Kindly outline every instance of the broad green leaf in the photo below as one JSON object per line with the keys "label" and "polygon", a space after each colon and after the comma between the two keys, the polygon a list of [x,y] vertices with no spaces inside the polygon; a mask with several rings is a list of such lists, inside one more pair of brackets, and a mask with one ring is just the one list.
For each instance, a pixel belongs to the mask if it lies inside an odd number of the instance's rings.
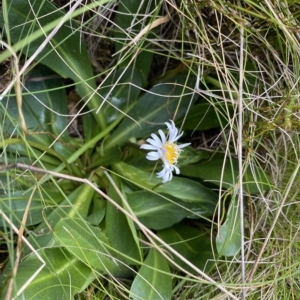
{"label": "broad green leaf", "polygon": [[[35,179],[30,176],[27,177],[23,176],[21,178],[20,173],[22,172],[10,171],[5,171],[0,173],[0,179],[1,183],[0,190],[0,195],[2,195],[8,197],[7,192],[8,194],[8,186],[10,189],[10,193],[15,192],[18,190],[22,190],[22,191],[32,187],[32,185],[36,184],[36,183]],[[13,161],[13,159],[8,163],[15,163],[15,158]],[[8,162],[4,162],[5,165]]]}
{"label": "broad green leaf", "polygon": [[178,118],[185,114],[191,102],[191,90],[195,84],[195,78],[187,78],[182,74],[178,74],[177,76],[172,78],[170,82],[163,82],[156,85],[143,95],[128,114],[132,119],[126,117],[120,124],[117,129],[107,141],[104,147],[105,152],[112,147],[117,145],[121,146],[132,137],[139,138],[146,137],[164,126],[164,123],[175,117]]}
{"label": "broad green leaf", "polygon": [[94,194],[93,200],[91,206],[91,213],[88,215],[87,220],[91,225],[99,225],[105,217],[107,200],[103,199],[99,194]]}
{"label": "broad green leaf", "polygon": [[[106,209],[106,231],[108,239],[111,245],[120,253],[124,255],[123,261],[129,264],[133,264],[135,260],[138,262],[142,260],[142,256],[136,230],[134,226],[133,221],[127,217],[119,210],[112,204],[108,201]],[[111,183],[108,188],[108,196],[118,204],[126,209],[126,207],[123,202],[116,190]],[[125,194],[122,190],[122,186],[119,180],[116,176],[112,176],[113,180],[120,189],[122,193],[124,198],[126,198]]]}
{"label": "broad green leaf", "polygon": [[[81,184],[79,187],[75,188],[73,192],[66,197],[58,206],[52,207],[53,211],[46,217],[44,221],[35,228],[30,234],[27,240],[36,248],[52,247],[57,243],[54,238],[53,233],[55,225],[63,218],[78,218],[80,215],[83,219],[87,217],[89,210],[91,201],[95,192],[89,185]],[[29,252],[31,252],[30,248],[26,248],[25,255]]]}
{"label": "broad green leaf", "polygon": [[185,208],[189,208],[188,204],[177,199],[173,197],[168,196],[169,200],[164,197],[148,191],[138,191],[136,192],[127,194],[128,203],[138,219],[142,224],[151,229],[158,230],[166,228],[171,226],[179,222],[191,213]]}
{"label": "broad green leaf", "polygon": [[126,112],[131,104],[137,101],[138,95],[140,94],[142,85],[142,77],[141,72],[136,69],[127,68],[125,69],[120,69],[110,75],[108,79],[104,82],[104,87],[99,90],[99,92],[106,101],[103,107],[103,113],[105,116],[108,124],[109,124],[116,120],[121,113],[121,111]]}
{"label": "broad green leaf", "polygon": [[130,291],[130,297],[135,300],[166,300],[171,299],[172,295],[172,274],[170,274],[168,263],[166,259],[157,249],[151,248],[146,259],[144,263],[137,274],[132,284]]}
{"label": "broad green leaf", "polygon": [[[39,157],[44,163],[48,163],[57,166],[63,161],[72,174],[71,168],[76,168],[69,166],[66,160],[76,149],[68,146],[71,140],[65,128],[67,127],[67,100],[65,91],[57,88],[62,86],[62,80],[57,78],[53,77],[54,73],[47,67],[40,65],[31,72],[23,90],[24,94],[22,100],[22,110],[28,130],[31,134],[26,135],[26,140],[16,139],[10,137],[19,135],[19,117],[16,99],[14,96],[5,97],[1,103],[0,116],[3,120],[4,132],[9,138],[5,140],[5,146],[9,145],[7,150],[17,155],[27,157],[34,161]],[[54,144],[54,140],[60,135],[59,139]],[[51,149],[47,148],[52,144]]]}
{"label": "broad green leaf", "polygon": [[1,142],[0,143],[0,148],[5,148],[6,152],[12,154],[12,156],[18,156],[20,161],[23,162],[23,156],[28,158],[32,160],[32,162],[38,160],[51,164],[55,166],[59,165],[60,163],[64,164],[70,173],[72,173],[72,168],[61,154],[52,149],[37,142],[33,142],[29,140],[18,139],[14,138],[8,138]]}
{"label": "broad green leaf", "polygon": [[[115,41],[115,48],[116,52],[120,51],[125,46],[129,44],[136,35],[136,33],[141,31],[147,25],[152,21],[151,16],[155,16],[159,14],[161,3],[151,2],[144,2],[128,0],[123,0],[119,2],[115,22],[116,27],[114,33]],[[148,32],[138,41],[139,45],[139,52],[137,55],[137,49],[135,49],[124,59],[124,52],[121,52],[118,56],[119,65],[124,68],[127,68],[130,64],[135,66],[134,68],[141,71],[143,75],[144,86],[147,86],[147,83],[154,52],[149,49],[149,38],[154,37],[152,33]]]}
{"label": "broad green leaf", "polygon": [[[10,219],[15,226],[20,227],[24,213],[28,204],[28,200],[22,200],[22,192],[18,190],[10,200],[6,199],[5,200],[1,199],[0,208],[7,216],[10,216]],[[28,216],[26,220],[26,226],[30,226],[38,224],[43,221],[43,217],[42,213],[44,206],[40,200],[32,200],[30,206]],[[0,227],[3,227],[4,225],[9,226],[1,217],[0,220]]]}
{"label": "broad green leaf", "polygon": [[[74,299],[75,294],[83,291],[96,277],[96,273],[94,272],[75,257],[62,250],[59,248],[54,248],[50,249],[44,249],[38,252],[47,263],[34,279],[16,299],[28,299],[32,300],[51,299]],[[37,259],[35,254],[32,253],[19,263],[16,279],[15,277],[13,288],[14,286],[13,296],[17,293],[34,273],[40,268],[41,262]],[[2,287],[7,285],[8,281],[6,281]],[[5,298],[3,293],[1,299]]]}
{"label": "broad green leaf", "polygon": [[[200,178],[205,181],[221,186],[226,189],[235,189],[236,185],[238,182],[239,169],[238,166],[238,160],[234,159],[226,160],[224,165],[224,158],[213,158],[213,159],[190,166],[183,166],[181,169],[181,173],[186,176]],[[269,190],[271,186],[270,182],[267,175],[260,168],[254,169],[256,168],[251,169],[248,167],[244,174],[244,186],[245,192],[248,192],[250,194],[255,194],[261,191],[262,192]],[[251,173],[254,172],[255,174]]]}
{"label": "broad green leaf", "polygon": [[[30,73],[30,77],[28,77],[23,90],[22,105],[22,110],[29,132],[36,132],[41,133],[30,136],[33,141],[41,142],[45,145],[49,145],[53,141],[53,137],[58,137],[60,134],[60,140],[69,141],[68,132],[64,130],[67,126],[67,117],[68,113],[66,92],[62,89],[63,83],[61,79],[57,77],[53,71],[45,66],[39,65]],[[10,135],[16,131],[16,127],[18,124],[19,117],[15,95],[3,98],[2,102],[5,109],[5,115],[1,109],[1,114],[4,121],[5,132]]]}
{"label": "broad green leaf", "polygon": [[105,154],[105,155],[101,153],[102,151],[101,146],[96,149],[97,152],[93,154],[91,161],[91,162],[88,166],[88,170],[91,170],[99,167],[100,166],[105,167],[118,162],[121,160],[122,154],[121,149],[118,147],[111,148],[110,151]]}
{"label": "broad green leaf", "polygon": [[240,210],[237,204],[235,202],[237,201],[232,201],[229,207],[227,216],[225,221],[220,228],[219,233],[216,238],[216,246],[219,256],[235,256],[239,251],[241,247],[241,241],[240,214]]}
{"label": "broad green leaf", "polygon": [[[158,236],[168,244],[174,249],[181,255],[198,268],[202,270],[208,271],[212,265],[213,261],[213,255],[210,236],[206,233],[203,233],[197,229],[186,225],[183,223],[179,223],[170,228],[163,230],[158,232]],[[186,270],[192,272],[196,272],[184,262],[177,257],[172,254],[176,263]]]}
{"label": "broad green leaf", "polygon": [[[84,140],[88,142],[89,141],[93,139],[99,132],[99,128],[95,119],[94,117],[93,119],[90,113],[89,114],[85,114],[82,116],[83,134]],[[91,156],[94,151],[94,147],[90,147],[86,150],[85,150],[81,158],[83,162],[84,165],[88,165],[88,164],[91,160]]]}
{"label": "broad green leaf", "polygon": [[109,274],[115,276],[128,276],[130,273],[129,269],[120,261],[119,257],[116,257],[114,249],[111,246],[106,235],[99,228],[90,226],[86,221],[79,219],[61,219],[55,227],[54,232],[56,238],[61,246],[63,246],[72,254],[91,268],[95,268],[99,270],[104,274]]}
{"label": "broad green leaf", "polygon": [[204,159],[208,159],[209,157],[209,153],[204,151],[197,151],[195,150],[191,147],[186,147],[182,153],[180,155],[180,163],[179,167],[181,168],[183,166],[187,165],[194,164]]}
{"label": "broad green leaf", "polygon": [[30,76],[27,80],[25,85],[26,89],[23,90],[24,94],[23,93],[22,109],[26,122],[28,128],[35,129],[35,131],[39,132],[45,129],[46,133],[51,132],[56,137],[60,134],[60,140],[69,141],[68,133],[65,129],[68,123],[67,117],[68,113],[68,103],[65,90],[61,88],[63,86],[63,82],[61,78],[57,78],[57,74],[47,67],[39,64],[30,74]]}
{"label": "broad green leaf", "polygon": [[[88,104],[89,109],[93,109],[93,114],[101,129],[105,129],[105,121],[101,111],[96,115],[96,111],[103,100],[95,94],[89,101],[88,96],[96,89],[96,85],[93,79],[93,71],[89,59],[86,47],[84,43],[81,39],[80,32],[77,25],[73,22],[63,25],[51,40],[51,43],[47,43],[42,51],[37,57],[41,62],[65,78],[70,78],[75,82],[78,93]],[[14,44],[26,37],[30,40],[30,36],[55,19],[59,20],[64,14],[64,10],[60,10],[48,1],[9,0],[7,6],[9,9],[7,13],[9,23],[7,27],[10,29],[10,38]],[[34,40],[22,49],[23,54],[27,56],[31,56],[43,42],[45,38],[41,37]],[[0,19],[0,26],[4,29],[4,21],[2,16]]]}
{"label": "broad green leaf", "polygon": [[[43,215],[42,215],[45,204],[50,207],[54,205],[58,205],[62,200],[63,198],[59,191],[55,189],[51,185],[46,183],[39,187],[39,189],[32,194],[31,192],[27,192],[22,190],[13,191],[12,190],[10,194],[6,192],[0,195],[0,208],[7,216],[11,216],[11,220],[15,226],[20,227],[22,219],[24,215],[26,208],[29,203],[29,199],[31,198],[31,202],[29,207],[28,216],[26,222],[27,226],[35,225],[39,223],[43,220]],[[3,227],[5,223],[2,222],[2,218],[0,216],[0,227]],[[43,214],[48,215],[51,211],[51,207]]]}
{"label": "broad green leaf", "polygon": [[[44,134],[35,135],[38,137],[34,139],[48,146],[52,140],[48,133],[59,135],[67,125],[66,118],[59,115],[67,115],[67,99],[65,91],[57,88],[62,86],[62,79],[53,77],[56,74],[51,70],[44,66],[40,65],[31,72],[25,83],[22,100],[22,110],[29,132],[40,132]],[[17,102],[15,96],[9,96],[2,99],[3,108],[2,106],[0,112],[4,122],[5,133],[9,135],[16,133],[16,128],[19,124],[19,116]],[[54,112],[50,111],[53,107]]]}
{"label": "broad green leaf", "polygon": [[148,189],[153,189],[157,192],[162,193],[173,196],[177,198],[182,201],[187,202],[191,204],[190,209],[199,215],[206,216],[212,216],[214,212],[216,204],[218,201],[218,195],[209,189],[205,187],[199,183],[195,181],[184,178],[179,177],[175,177],[169,182],[165,184],[161,184],[161,180],[155,177],[155,173],[154,175],[149,172],[143,170],[122,162],[113,165],[113,169],[120,175],[134,184]]}
{"label": "broad green leaf", "polygon": [[128,143],[128,147],[126,143],[126,145],[124,145],[123,150],[126,154],[126,162],[130,163],[130,165],[134,166],[134,167],[142,169],[145,171],[152,172],[153,168],[153,162],[145,159],[146,155],[146,152],[140,150],[139,147],[138,148],[136,144],[130,145],[132,144]]}
{"label": "broad green leaf", "polygon": [[[201,103],[192,107],[186,116],[186,120],[183,124],[183,130],[198,130],[200,131],[218,127],[225,126],[228,122],[229,115],[228,114],[232,112],[232,108],[228,108],[224,103],[217,103],[213,104],[207,103]],[[182,117],[178,122],[181,125],[183,121]]]}

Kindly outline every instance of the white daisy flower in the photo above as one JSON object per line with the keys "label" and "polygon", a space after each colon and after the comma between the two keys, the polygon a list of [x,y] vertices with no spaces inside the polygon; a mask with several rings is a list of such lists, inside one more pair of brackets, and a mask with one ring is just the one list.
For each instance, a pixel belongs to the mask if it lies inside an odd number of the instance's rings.
{"label": "white daisy flower", "polygon": [[183,151],[182,148],[186,147],[191,144],[189,143],[182,144],[177,146],[177,140],[183,135],[183,131],[178,135],[178,130],[175,126],[174,121],[170,120],[171,123],[165,122],[165,123],[169,130],[167,137],[162,130],[158,130],[160,138],[155,134],[151,134],[151,137],[146,140],[149,144],[144,144],[139,148],[149,150],[155,150],[148,153],[146,157],[149,160],[155,161],[156,160],[161,159],[163,163],[163,167],[162,171],[158,172],[157,175],[158,178],[162,178],[162,184],[172,180],[174,169],[176,174],[180,174],[180,169],[176,166],[179,155]]}

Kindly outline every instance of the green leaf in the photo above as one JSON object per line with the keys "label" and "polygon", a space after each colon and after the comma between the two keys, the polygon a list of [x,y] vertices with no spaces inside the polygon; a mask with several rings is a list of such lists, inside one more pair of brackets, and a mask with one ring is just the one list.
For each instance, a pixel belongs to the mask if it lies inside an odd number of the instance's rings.
{"label": "green leaf", "polygon": [[196,105],[191,108],[186,117],[186,121],[183,123],[183,117],[177,122],[183,125],[183,130],[198,130],[200,131],[218,127],[224,127],[228,122],[229,117],[228,113],[232,111],[232,109],[228,109],[228,104],[227,106],[223,103],[219,102],[214,104],[206,103],[201,103]]}
{"label": "green leaf", "polygon": [[106,211],[106,207],[107,201],[100,196],[99,194],[95,194],[93,198],[92,205],[91,213],[88,215],[87,220],[91,225],[98,225],[101,223],[105,216]]}
{"label": "green leaf", "polygon": [[69,172],[72,173],[72,167],[61,154],[52,149],[37,142],[33,142],[29,140],[26,141],[22,139],[8,138],[0,142],[0,148],[5,148],[6,151],[11,153],[15,156],[19,156],[20,158],[19,160],[23,163],[23,155],[25,158],[33,160],[33,161],[40,160],[56,166],[61,162],[65,165]]}
{"label": "green leaf", "polygon": [[[39,224],[29,236],[28,241],[37,248],[41,248],[52,247],[57,243],[53,235],[54,228],[57,223],[63,218],[78,218],[80,215],[83,219],[87,217],[92,199],[95,192],[93,188],[89,185],[81,184],[79,187],[75,188],[73,192],[67,196],[59,205],[54,207],[52,212],[45,218],[43,222]],[[26,248],[25,255],[30,252],[29,248]]]}
{"label": "green leaf", "polygon": [[160,184],[161,180],[157,178],[151,173],[138,168],[132,166],[123,162],[112,165],[114,170],[132,183],[141,187],[146,188],[150,190],[153,189],[157,192],[162,193],[173,196],[177,198],[182,201],[187,202],[191,204],[190,209],[196,213],[201,216],[212,216],[214,212],[216,205],[218,201],[218,195],[209,189],[205,187],[199,183],[188,179],[179,177],[175,177],[169,182],[165,184]]}
{"label": "green leaf", "polygon": [[[132,264],[136,261],[138,262],[142,260],[142,255],[140,249],[140,245],[138,239],[137,233],[132,220],[127,217],[119,210],[112,204],[108,201],[106,211],[106,231],[108,239],[113,247],[120,253],[124,255],[123,261],[127,263]],[[108,190],[108,196],[112,199],[118,204],[126,209],[126,206],[124,205],[122,200],[111,183]],[[116,176],[112,176],[113,179],[117,186],[122,190],[121,184],[119,180]],[[125,193],[123,192],[123,196],[125,197]]]}
{"label": "green leaf", "polygon": [[177,118],[185,114],[191,100],[190,91],[195,85],[195,77],[188,79],[182,74],[180,74],[175,77],[173,77],[171,82],[166,82],[158,84],[153,87],[146,93],[142,96],[133,108],[128,114],[133,119],[125,118],[120,124],[117,129],[107,141],[104,147],[105,152],[112,147],[117,145],[122,146],[129,138],[133,137],[138,138],[145,137],[161,128],[163,123],[175,117]]}
{"label": "green leaf", "polygon": [[109,274],[115,276],[128,276],[130,273],[129,269],[120,261],[119,257],[116,257],[114,249],[110,246],[107,236],[99,228],[90,226],[87,222],[81,219],[61,219],[55,227],[54,232],[56,238],[61,246],[63,246],[72,254],[91,268],[99,269],[104,274]]}
{"label": "green leaf", "polygon": [[138,191],[136,192],[127,194],[128,203],[138,219],[142,224],[151,229],[158,230],[166,228],[171,226],[174,224],[179,222],[191,213],[186,208],[186,207],[190,208],[188,204],[177,199],[173,197],[168,196],[168,199],[152,192],[146,191]]}
{"label": "green leaf", "polygon": [[[208,271],[212,267],[213,261],[213,254],[212,250],[211,241],[209,235],[189,226],[188,226],[183,223],[179,223],[172,227],[158,232],[158,236],[168,244],[181,255],[198,268],[202,270]],[[196,272],[184,262],[176,256],[172,255],[174,258],[175,263],[176,263],[183,268],[191,272]]]}
{"label": "green leaf", "polygon": [[[78,93],[88,104],[89,109],[93,110],[93,114],[101,129],[105,128],[105,121],[101,111],[96,115],[96,111],[103,100],[96,94],[88,101],[88,97],[96,88],[95,82],[92,78],[93,72],[86,47],[80,36],[80,32],[75,23],[71,22],[61,27],[51,40],[51,43],[47,43],[42,51],[37,57],[44,64],[65,78],[70,78],[75,82]],[[60,10],[48,1],[44,1],[10,0],[7,2],[8,12],[2,12],[7,14],[9,24],[6,24],[10,31],[10,38],[14,44],[26,37],[31,40],[30,36],[56,19],[59,20],[64,14],[63,10]],[[29,45],[25,46],[22,50],[23,54],[30,57],[44,41],[44,36],[31,41]],[[0,22],[0,26],[4,28],[4,21],[1,15]]]}
{"label": "green leaf", "polygon": [[128,68],[124,69],[120,69],[113,73],[105,82],[105,86],[99,90],[100,95],[107,100],[103,106],[103,112],[106,118],[108,125],[114,121],[118,118],[122,111],[127,111],[130,105],[137,100],[139,95],[141,91],[142,83],[142,77],[141,72],[136,69]]}
{"label": "green leaf", "polygon": [[[68,123],[67,117],[68,113],[68,102],[65,90],[61,88],[63,86],[63,82],[61,78],[57,78],[56,74],[52,70],[47,67],[39,64],[30,74],[30,78],[28,78],[25,86],[29,94],[26,94],[24,89],[22,107],[24,116],[26,121],[27,127],[36,128],[40,132],[44,125],[46,131],[51,132],[56,137],[61,134],[60,140],[69,141],[68,131],[64,131]],[[30,124],[32,120],[36,120],[36,124]]]}
{"label": "green leaf", "polygon": [[[27,79],[23,90],[24,94],[22,100],[22,110],[28,130],[32,133],[21,139],[10,138],[19,134],[19,117],[16,99],[12,96],[5,97],[1,103],[0,116],[4,122],[5,134],[10,136],[5,141],[4,145],[0,145],[0,147],[4,147],[16,157],[16,152],[19,160],[24,163],[23,159],[29,159],[30,164],[38,158],[45,163],[51,164],[50,168],[59,165],[62,161],[66,166],[71,174],[81,175],[76,171],[81,169],[74,166],[76,165],[69,165],[65,159],[71,156],[75,149],[69,146],[72,140],[65,129],[67,126],[67,100],[65,91],[56,87],[62,87],[62,80],[57,78],[51,78],[54,74],[50,69],[44,66],[40,65],[31,72],[31,77]],[[55,143],[54,140],[60,135],[59,139]]]}
{"label": "green leaf", "polygon": [[[20,226],[27,206],[28,206],[30,194],[24,194],[24,191],[16,191],[9,196],[8,194],[1,195],[0,200],[0,208],[2,212],[8,216],[11,216],[10,219],[16,227]],[[31,199],[31,202],[29,207],[28,216],[26,220],[26,226],[30,226],[38,224],[44,219],[42,212],[44,208],[44,203],[49,202],[53,204],[53,198],[59,197],[60,201],[63,197],[58,194],[60,193],[52,193],[51,198],[44,193],[42,195],[38,192],[35,192]],[[0,227],[4,227],[4,221],[0,216]],[[50,209],[46,212],[48,213],[51,211]],[[60,202],[56,198],[55,201]],[[8,224],[5,225],[8,226]]]}
{"label": "green leaf", "polygon": [[[59,248],[54,248],[50,249],[44,249],[38,252],[47,263],[34,279],[16,299],[29,299],[33,300],[48,299],[74,299],[75,294],[81,292],[94,280],[96,276],[95,272],[92,271],[75,257],[62,250]],[[37,258],[35,254],[30,254],[25,260],[21,261],[18,267],[17,275],[14,281],[14,296],[16,293],[40,267],[41,263]],[[2,299],[4,299],[4,293]]]}
{"label": "green leaf", "polygon": [[120,161],[122,157],[122,152],[120,148],[118,147],[111,148],[109,152],[106,154],[105,155],[101,153],[102,151],[101,147],[100,147],[95,150],[98,151],[94,154],[91,160],[91,164],[88,167],[89,170],[91,170],[100,166],[104,166],[102,167],[108,166],[112,164],[116,163]]}
{"label": "green leaf", "polygon": [[[125,46],[129,44],[136,35],[139,32],[152,21],[150,16],[155,16],[159,14],[161,3],[149,2],[143,2],[128,0],[122,0],[118,6],[115,21],[116,28],[114,33],[115,41],[115,46],[116,52],[120,51]],[[119,65],[124,68],[127,68],[130,64],[135,66],[134,68],[142,72],[144,82],[143,86],[147,86],[147,82],[153,58],[154,52],[149,49],[149,39],[155,36],[148,31],[138,42],[138,46],[139,50],[138,55],[135,49],[124,59],[124,52],[121,52],[118,56]],[[133,35],[129,36],[131,32]],[[147,39],[147,42],[143,42]]]}
{"label": "green leaf", "polygon": [[182,153],[180,155],[180,168],[182,168],[182,166],[193,164],[194,164],[200,161],[201,160],[210,158],[209,157],[209,153],[204,151],[197,151],[195,150],[191,147],[186,147]]}
{"label": "green leaf", "polygon": [[[25,88],[23,89],[22,106],[22,110],[26,123],[27,128],[31,132],[37,132],[41,133],[30,136],[31,140],[42,143],[47,146],[53,141],[53,136],[57,138],[63,131],[64,133],[60,136],[60,140],[69,141],[68,132],[64,130],[67,126],[67,117],[68,113],[66,92],[59,87],[63,86],[63,83],[61,79],[55,77],[56,74],[50,69],[42,65],[38,65],[31,73],[25,84]],[[2,102],[6,110],[0,111],[1,117],[4,118],[4,125],[6,133],[10,135],[15,132],[16,127],[18,124],[19,117],[15,95],[4,98]]]}
{"label": "green leaf", "polygon": [[[230,189],[234,190],[238,180],[239,173],[238,160],[234,159],[226,160],[224,165],[224,158],[213,158],[213,159],[191,166],[183,166],[181,169],[181,173],[186,176],[200,178],[205,181],[210,182],[216,185],[220,186],[225,189]],[[255,194],[259,192],[269,191],[271,184],[267,175],[261,169],[257,168],[252,168],[248,167],[244,173],[244,190],[250,194]]]}
{"label": "green leaf", "polygon": [[172,276],[169,269],[167,260],[157,249],[151,248],[147,257],[144,263],[140,269],[134,280],[130,290],[130,297],[135,300],[166,300],[171,299],[172,295]]}
{"label": "green leaf", "polygon": [[236,201],[232,201],[229,207],[227,216],[225,221],[222,225],[220,229],[219,233],[216,238],[216,245],[219,256],[235,256],[239,251],[241,247],[240,211],[239,207],[236,203]]}
{"label": "green leaf", "polygon": [[[22,192],[18,190],[11,199],[6,198],[6,199],[1,198],[0,207],[1,211],[6,215],[10,217],[11,222],[18,227],[21,225],[23,216],[25,211],[28,204],[28,200],[22,200]],[[35,198],[31,201],[28,216],[26,222],[26,226],[29,226],[39,224],[43,219],[42,213],[43,209],[43,204],[42,206],[41,200]],[[8,226],[10,225],[5,223],[4,219],[0,218],[0,227]]]}

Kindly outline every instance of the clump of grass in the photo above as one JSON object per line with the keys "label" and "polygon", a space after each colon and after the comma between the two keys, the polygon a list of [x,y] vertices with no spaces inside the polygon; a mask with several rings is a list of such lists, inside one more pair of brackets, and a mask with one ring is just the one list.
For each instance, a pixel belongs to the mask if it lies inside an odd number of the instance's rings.
{"label": "clump of grass", "polygon": [[[195,52],[203,68],[217,74],[221,88],[220,93],[235,102],[234,93],[243,98],[239,105],[243,105],[243,128],[232,126],[227,142],[234,146],[234,139],[241,132],[243,139],[243,156],[238,158],[251,167],[260,166],[271,176],[272,188],[267,194],[263,192],[253,197],[245,196],[244,214],[245,218],[245,257],[228,258],[219,271],[211,275],[217,281],[223,282],[227,286],[240,290],[244,287],[244,293],[235,295],[249,299],[296,299],[300,296],[295,263],[299,254],[296,240],[299,228],[297,220],[299,207],[298,203],[299,159],[299,110],[300,106],[298,94],[299,62],[299,43],[295,30],[299,25],[298,4],[294,2],[268,1],[260,1],[259,4],[250,1],[225,3],[218,1],[212,3],[196,1],[184,6],[182,16],[188,16],[189,25],[198,40]],[[195,299],[228,299],[228,295],[223,295],[213,288],[208,288],[201,284],[186,283],[185,288],[177,295],[180,300],[180,294]],[[242,95],[238,90],[237,81],[233,81],[235,72],[239,73],[241,57],[240,49],[242,45],[244,49],[243,84]],[[241,276],[241,263],[245,269],[245,277]],[[200,79],[205,82],[205,72],[201,72]],[[230,151],[230,155],[237,155],[234,147]]]}

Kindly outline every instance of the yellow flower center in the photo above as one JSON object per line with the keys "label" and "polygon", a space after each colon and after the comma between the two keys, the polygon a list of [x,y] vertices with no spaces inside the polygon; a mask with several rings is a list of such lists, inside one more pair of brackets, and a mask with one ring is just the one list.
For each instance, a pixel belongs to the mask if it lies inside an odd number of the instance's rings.
{"label": "yellow flower center", "polygon": [[177,159],[178,159],[180,153],[179,149],[176,144],[172,143],[165,143],[163,147],[165,151],[164,155],[169,164],[171,164],[172,165],[177,163]]}

